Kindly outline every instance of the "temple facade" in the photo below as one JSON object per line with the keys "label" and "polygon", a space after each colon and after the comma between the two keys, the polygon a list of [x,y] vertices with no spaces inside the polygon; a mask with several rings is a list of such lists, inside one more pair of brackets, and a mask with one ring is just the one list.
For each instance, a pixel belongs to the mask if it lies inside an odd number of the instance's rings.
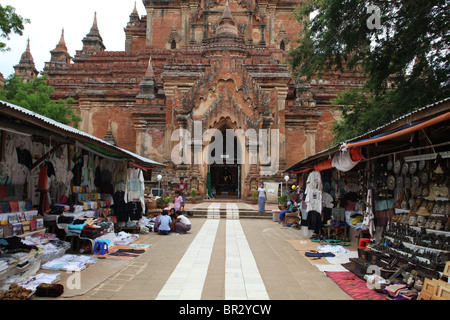
{"label": "temple facade", "polygon": [[[48,84],[55,88],[54,99],[73,97],[76,102],[75,108],[82,119],[80,129],[100,138],[106,138],[118,146],[167,165],[161,173],[164,179],[174,183],[185,176],[189,191],[194,188],[200,196],[205,194],[209,185],[218,195],[226,195],[248,200],[261,181],[284,181],[283,170],[288,166],[327,147],[332,137],[330,133],[331,123],[340,116],[328,102],[339,92],[348,88],[361,85],[364,79],[358,74],[332,73],[319,80],[299,81],[290,70],[287,62],[289,49],[295,44],[301,28],[291,12],[300,0],[175,0],[167,1],[143,0],[147,13],[140,16],[135,7],[124,30],[126,37],[124,51],[106,51],[95,15],[92,27],[82,40],[83,46],[72,58],[68,53],[63,33],[43,71],[48,76]],[[218,136],[208,137],[211,132],[220,132],[224,141],[229,130],[244,134],[233,138],[233,148],[220,147]],[[204,153],[217,161],[205,161]],[[257,139],[252,139],[248,133],[256,133]]]}

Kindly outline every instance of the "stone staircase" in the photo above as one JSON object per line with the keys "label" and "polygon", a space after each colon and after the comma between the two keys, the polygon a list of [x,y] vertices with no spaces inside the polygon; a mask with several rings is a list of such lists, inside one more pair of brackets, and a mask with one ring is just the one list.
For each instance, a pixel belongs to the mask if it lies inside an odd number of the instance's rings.
{"label": "stone staircase", "polygon": [[246,203],[237,201],[206,201],[197,204],[187,210],[193,212],[193,218],[199,217],[204,218],[231,219],[272,219],[273,215],[271,211],[267,211],[264,213],[259,212],[251,206]]}

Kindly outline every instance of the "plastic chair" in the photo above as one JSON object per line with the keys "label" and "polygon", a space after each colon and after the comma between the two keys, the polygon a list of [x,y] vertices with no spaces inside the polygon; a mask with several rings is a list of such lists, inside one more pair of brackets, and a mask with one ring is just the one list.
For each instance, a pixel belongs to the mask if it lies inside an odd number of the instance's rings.
{"label": "plastic chair", "polygon": [[108,248],[108,244],[106,242],[97,241],[94,245],[93,253],[101,253],[99,254],[104,255],[105,253],[109,253]]}
{"label": "plastic chair", "polygon": [[359,244],[358,248],[363,249],[365,249],[370,242],[370,239],[366,238],[360,238],[359,240]]}

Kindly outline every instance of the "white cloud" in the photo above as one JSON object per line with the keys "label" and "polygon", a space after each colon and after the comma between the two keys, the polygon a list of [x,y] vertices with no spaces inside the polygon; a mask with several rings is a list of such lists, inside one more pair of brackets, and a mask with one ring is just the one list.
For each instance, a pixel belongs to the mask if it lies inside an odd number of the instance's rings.
{"label": "white cloud", "polygon": [[30,38],[30,48],[37,70],[41,72],[44,67],[44,63],[50,61],[50,51],[54,49],[59,41],[63,27],[64,29],[65,39],[69,54],[74,57],[76,50],[82,50],[82,40],[87,34],[92,26],[95,12],[97,12],[97,20],[100,33],[107,51],[123,51],[125,47],[125,36],[124,29],[136,2],[138,12],[141,16],[146,14],[142,0],[83,0],[73,1],[51,0],[4,0],[2,6],[11,5],[16,9],[16,13],[31,20],[31,24],[26,24],[22,37],[11,33],[10,40],[2,39],[12,51],[0,53],[0,71],[6,78],[14,72],[14,65],[18,64],[22,53],[26,50],[27,39]]}

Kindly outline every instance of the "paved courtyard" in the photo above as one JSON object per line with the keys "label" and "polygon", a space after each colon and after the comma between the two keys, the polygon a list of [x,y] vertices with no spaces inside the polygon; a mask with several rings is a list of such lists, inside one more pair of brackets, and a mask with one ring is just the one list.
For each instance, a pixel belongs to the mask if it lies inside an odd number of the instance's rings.
{"label": "paved courtyard", "polygon": [[[129,262],[126,266],[86,293],[67,299],[82,300],[93,300],[97,299],[108,300],[178,300],[352,300],[338,286],[296,249],[291,243],[305,243],[308,238],[303,237],[299,229],[284,227],[271,219],[239,219],[237,206],[227,202],[230,211],[224,219],[213,215],[219,203],[211,203],[211,216],[191,219],[193,225],[191,231],[184,235],[172,234],[164,236],[153,233],[140,236],[139,243],[152,245],[147,251]],[[88,268],[97,268],[96,263]]]}

